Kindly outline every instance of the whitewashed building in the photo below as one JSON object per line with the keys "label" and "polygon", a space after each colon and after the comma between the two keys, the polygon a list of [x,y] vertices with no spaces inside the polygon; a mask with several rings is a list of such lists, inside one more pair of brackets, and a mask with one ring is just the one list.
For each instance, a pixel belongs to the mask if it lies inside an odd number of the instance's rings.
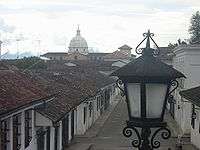
{"label": "whitewashed building", "polygon": [[176,121],[181,128],[183,134],[190,134],[191,126],[190,128],[191,120],[191,104],[186,101],[179,96],[179,91],[191,88],[199,85],[200,83],[200,77],[199,79],[200,71],[200,45],[180,45],[174,49],[174,53],[175,55],[173,58],[173,67],[182,72],[186,77],[186,79],[180,79],[179,82],[179,88],[175,91],[174,95],[175,103],[171,105],[171,108],[174,115],[174,117]]}

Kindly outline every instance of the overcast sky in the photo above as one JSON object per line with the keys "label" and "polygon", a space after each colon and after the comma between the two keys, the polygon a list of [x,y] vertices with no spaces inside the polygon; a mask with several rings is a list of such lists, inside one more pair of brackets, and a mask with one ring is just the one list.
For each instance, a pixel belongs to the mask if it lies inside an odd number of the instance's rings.
{"label": "overcast sky", "polygon": [[[155,35],[155,40],[159,46],[167,46],[169,42],[176,42],[178,38],[185,39],[189,38],[188,30],[191,16],[195,11],[200,10],[200,0],[39,0],[0,0],[0,38],[4,43],[2,49],[2,53],[8,52],[15,53],[19,48],[20,52],[30,51],[36,54],[42,54],[48,51],[67,51],[70,40],[76,33],[77,25],[80,25],[81,34],[87,41],[89,47],[102,52],[112,52],[124,44],[127,44],[132,47],[135,48],[142,39],[142,33],[150,29]],[[17,38],[19,42],[15,42]]]}

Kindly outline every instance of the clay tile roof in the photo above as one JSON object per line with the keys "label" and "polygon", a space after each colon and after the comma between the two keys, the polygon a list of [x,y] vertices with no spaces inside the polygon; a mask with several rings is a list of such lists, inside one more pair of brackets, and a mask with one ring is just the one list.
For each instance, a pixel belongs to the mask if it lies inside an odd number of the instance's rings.
{"label": "clay tile roof", "polygon": [[42,71],[38,72],[35,76],[37,79],[39,83],[40,81],[42,85],[46,84],[46,91],[53,92],[60,92],[59,96],[58,96],[53,100],[45,104],[45,109],[42,108],[44,107],[38,106],[36,110],[40,113],[49,118],[54,122],[56,122],[75,107],[85,100],[94,96],[99,92],[101,91],[101,88],[106,86],[115,82],[116,81],[102,74],[97,70],[93,68],[87,66],[90,64],[89,62],[84,64],[79,62],[76,62],[77,66],[73,67],[63,66],[62,63],[56,65],[50,70]]}
{"label": "clay tile roof", "polygon": [[41,88],[39,86],[35,81],[31,79],[31,77],[25,74],[21,73],[17,71],[7,70],[0,70],[0,112],[1,114],[17,108],[30,103],[41,99],[50,96]]}
{"label": "clay tile roof", "polygon": [[133,49],[129,46],[125,44],[125,45],[122,46],[117,49],[121,49],[119,50],[123,49],[127,49],[129,50]]}
{"label": "clay tile roof", "polygon": [[125,59],[129,58],[129,56],[118,50],[114,51],[114,52],[104,56],[104,58],[113,59]]}
{"label": "clay tile roof", "polygon": [[200,86],[196,87],[186,90],[181,91],[180,94],[182,97],[190,101],[194,104],[200,107]]}
{"label": "clay tile roof", "polygon": [[47,53],[46,53],[40,56],[53,56],[51,55],[56,56],[67,56],[69,54],[65,52],[49,52]]}
{"label": "clay tile roof", "polygon": [[89,57],[93,56],[100,57],[104,56],[108,54],[111,54],[109,53],[88,53],[87,57],[88,55]]}
{"label": "clay tile roof", "polygon": [[137,79],[139,79],[143,77],[148,78],[157,78],[157,77],[165,79],[166,78],[174,79],[177,78],[181,77],[185,77],[182,73],[176,70],[170,66],[162,62],[157,58],[153,57],[140,56],[140,57],[136,59],[119,69],[112,73],[111,75],[121,77],[127,76],[134,77]]}

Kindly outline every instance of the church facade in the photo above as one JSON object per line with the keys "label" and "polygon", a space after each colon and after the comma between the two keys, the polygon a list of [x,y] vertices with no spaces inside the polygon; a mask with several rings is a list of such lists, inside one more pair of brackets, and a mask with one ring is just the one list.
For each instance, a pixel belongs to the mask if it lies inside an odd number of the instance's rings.
{"label": "church facade", "polygon": [[69,52],[49,52],[42,55],[40,56],[48,58],[50,60],[56,60],[60,61],[65,60],[81,60],[100,61],[129,61],[137,56],[131,54],[131,47],[127,45],[126,44],[118,48],[118,50],[117,50],[112,53],[93,53],[89,52],[87,42],[83,36],[82,38],[80,31],[79,26],[76,33],[76,36],[72,38],[69,44],[68,51]]}

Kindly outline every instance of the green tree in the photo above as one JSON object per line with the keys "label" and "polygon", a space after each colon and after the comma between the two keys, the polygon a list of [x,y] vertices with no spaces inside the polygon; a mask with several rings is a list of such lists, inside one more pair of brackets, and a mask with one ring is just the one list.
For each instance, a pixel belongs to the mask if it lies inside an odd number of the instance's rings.
{"label": "green tree", "polygon": [[200,44],[200,13],[198,10],[196,13],[192,15],[191,20],[191,24],[189,28],[189,33],[191,34],[190,43],[192,44],[196,44],[196,43]]}
{"label": "green tree", "polygon": [[44,62],[45,61],[37,57],[25,57],[21,59],[10,60],[6,61],[11,65],[13,65],[17,67],[18,69],[23,70],[41,69],[45,69],[47,68],[47,64]]}

